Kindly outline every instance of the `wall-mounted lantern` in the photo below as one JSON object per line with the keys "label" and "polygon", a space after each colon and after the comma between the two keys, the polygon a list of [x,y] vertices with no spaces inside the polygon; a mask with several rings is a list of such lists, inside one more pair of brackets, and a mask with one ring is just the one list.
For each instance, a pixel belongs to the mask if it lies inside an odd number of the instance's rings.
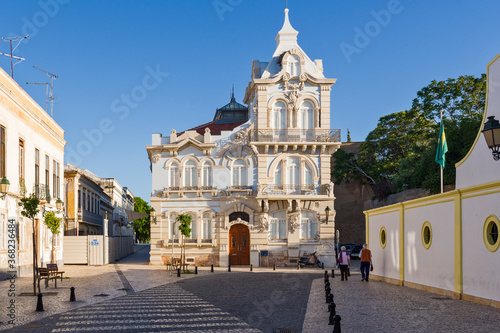
{"label": "wall-mounted lantern", "polygon": [[492,151],[493,159],[497,161],[500,159],[500,121],[496,120],[494,116],[489,116],[487,121],[485,123],[482,132],[485,138],[486,142],[488,146]]}

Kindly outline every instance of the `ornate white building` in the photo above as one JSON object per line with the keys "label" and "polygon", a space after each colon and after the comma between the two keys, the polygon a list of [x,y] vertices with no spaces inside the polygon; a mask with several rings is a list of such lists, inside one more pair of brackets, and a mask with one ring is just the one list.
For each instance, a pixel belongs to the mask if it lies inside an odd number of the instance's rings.
{"label": "ornate white building", "polygon": [[[277,48],[269,62],[252,61],[252,80],[247,87],[244,100],[249,108],[236,102],[233,95],[229,104],[217,110],[213,121],[181,133],[172,130],[170,136],[164,137],[160,134],[152,134],[152,145],[147,146],[152,172],[152,205],[157,213],[156,222],[151,223],[151,264],[169,263],[173,244],[175,256],[179,256],[177,216],[182,213],[191,215],[193,232],[187,242],[186,261],[199,265],[276,265],[280,266],[297,265],[297,260],[303,253],[318,251],[321,260],[330,265],[334,265],[334,195],[331,180],[330,157],[340,146],[340,130],[330,130],[330,90],[336,79],[324,78],[322,60],[311,60],[297,43],[298,32],[291,26],[286,8],[284,25],[276,37]],[[331,210],[328,222],[326,212]]]}

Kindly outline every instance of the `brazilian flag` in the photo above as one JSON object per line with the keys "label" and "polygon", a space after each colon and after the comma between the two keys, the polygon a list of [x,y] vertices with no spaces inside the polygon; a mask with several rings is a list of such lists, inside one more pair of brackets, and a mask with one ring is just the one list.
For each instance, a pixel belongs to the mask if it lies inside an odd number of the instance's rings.
{"label": "brazilian flag", "polygon": [[447,153],[448,149],[445,135],[443,122],[441,120],[438,145],[435,160],[435,162],[442,166],[443,170],[445,166],[445,154]]}

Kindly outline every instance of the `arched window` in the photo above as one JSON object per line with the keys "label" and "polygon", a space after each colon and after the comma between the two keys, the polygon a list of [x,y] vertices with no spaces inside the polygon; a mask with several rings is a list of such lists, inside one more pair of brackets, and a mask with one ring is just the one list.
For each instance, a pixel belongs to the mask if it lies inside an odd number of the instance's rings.
{"label": "arched window", "polygon": [[289,56],[288,59],[288,71],[292,77],[299,76],[300,74],[300,59],[296,56]]}
{"label": "arched window", "polygon": [[212,186],[212,170],[211,165],[208,161],[203,164],[202,181],[203,186]]}
{"label": "arched window", "polygon": [[303,129],[313,129],[314,127],[314,107],[312,103],[308,101],[304,101],[306,102],[303,102],[300,108],[299,115],[299,127]]}
{"label": "arched window", "polygon": [[307,185],[311,185],[313,184],[313,180],[312,171],[310,167],[306,162],[305,164],[305,168],[304,172],[305,172],[304,176],[305,180],[304,183]]}
{"label": "arched window", "polygon": [[272,128],[275,129],[285,129],[287,128],[286,123],[286,115],[287,109],[285,103],[281,101],[277,101],[273,106],[272,113]]}
{"label": "arched window", "polygon": [[179,167],[177,163],[172,163],[170,166],[169,170],[170,176],[169,174],[170,182],[170,186],[173,187],[178,187],[179,185]]}
{"label": "arched window", "polygon": [[247,175],[246,162],[241,159],[239,159],[234,162],[232,167],[233,175],[233,185],[236,186],[243,186],[247,184]]}
{"label": "arched window", "polygon": [[202,238],[203,239],[211,239],[212,237],[212,217],[210,213],[204,213],[203,216]]}
{"label": "arched window", "polygon": [[195,162],[191,160],[185,164],[184,171],[184,185],[187,186],[197,186],[197,167],[196,162]]}
{"label": "arched window", "polygon": [[274,174],[274,184],[277,185],[282,185],[282,164],[283,164],[281,160],[276,168]]}
{"label": "arched window", "polygon": [[170,227],[169,234],[169,239],[178,239],[179,233],[178,228],[179,224],[180,223],[176,221],[177,218],[177,214],[170,214],[169,217],[169,223]]}
{"label": "arched window", "polygon": [[298,158],[290,158],[287,163],[287,182],[289,186],[290,184],[290,191],[295,192],[299,190],[300,184],[300,159]]}
{"label": "arched window", "polygon": [[269,238],[271,239],[278,240],[285,239],[287,238],[286,219],[286,211],[280,211],[278,212],[272,213],[271,216],[269,228]]}
{"label": "arched window", "polygon": [[303,239],[317,239],[319,235],[318,234],[318,222],[316,216],[313,212],[306,211],[302,210],[301,213],[300,238]]}
{"label": "arched window", "polygon": [[191,226],[190,224],[191,229],[191,233],[189,238],[192,239],[197,239],[197,224],[196,215],[192,214],[188,214],[191,216]]}

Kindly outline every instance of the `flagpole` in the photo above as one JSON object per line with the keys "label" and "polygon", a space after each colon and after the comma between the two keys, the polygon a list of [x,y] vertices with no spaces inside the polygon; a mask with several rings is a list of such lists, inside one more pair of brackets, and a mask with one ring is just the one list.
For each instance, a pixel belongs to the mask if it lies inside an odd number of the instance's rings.
{"label": "flagpole", "polygon": [[[444,189],[443,176],[443,166],[441,163],[440,168],[440,173],[441,189],[441,193],[444,193]],[[441,108],[440,113],[440,125],[442,125],[443,114],[443,110]]]}

